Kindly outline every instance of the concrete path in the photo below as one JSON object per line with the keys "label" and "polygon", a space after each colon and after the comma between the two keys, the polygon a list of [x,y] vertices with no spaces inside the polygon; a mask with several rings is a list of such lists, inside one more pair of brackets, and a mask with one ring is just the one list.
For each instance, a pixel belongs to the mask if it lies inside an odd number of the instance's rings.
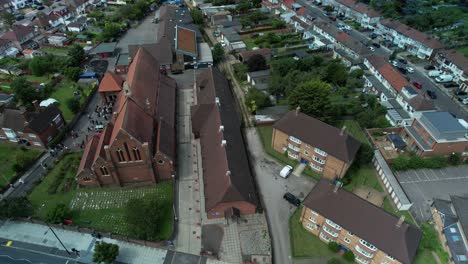
{"label": "concrete path", "polygon": [[304,169],[306,168],[307,164],[303,163],[299,163],[299,164],[294,170],[292,173],[294,176],[301,177],[301,175]]}

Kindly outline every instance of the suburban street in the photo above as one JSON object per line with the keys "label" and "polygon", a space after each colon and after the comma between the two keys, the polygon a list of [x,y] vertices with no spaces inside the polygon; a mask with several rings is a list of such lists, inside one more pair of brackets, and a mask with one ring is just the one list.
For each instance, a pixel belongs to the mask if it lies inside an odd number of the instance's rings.
{"label": "suburban street", "polygon": [[[302,177],[298,177],[291,174],[287,179],[280,178],[279,173],[282,168],[280,164],[268,157],[264,151],[257,132],[255,128],[247,128],[245,131],[248,148],[251,155],[251,164],[254,170],[256,176],[257,184],[269,223],[270,233],[272,237],[274,257],[274,263],[281,263],[283,264],[292,263],[291,254],[289,232],[289,218],[296,208],[283,199],[283,195],[288,191],[303,200],[313,187],[313,182]],[[307,263],[317,263],[310,261]]]}
{"label": "suburban street", "polygon": [[0,263],[17,264],[45,263],[50,264],[73,264],[78,263],[76,260],[69,258],[53,255],[45,253],[38,251],[32,251],[24,249],[13,247],[2,246],[0,248]]}

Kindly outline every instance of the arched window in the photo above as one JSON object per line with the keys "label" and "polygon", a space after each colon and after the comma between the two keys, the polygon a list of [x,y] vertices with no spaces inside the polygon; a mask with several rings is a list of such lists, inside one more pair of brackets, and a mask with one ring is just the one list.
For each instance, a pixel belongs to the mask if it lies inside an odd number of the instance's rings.
{"label": "arched window", "polygon": [[125,160],[125,158],[121,149],[120,148],[116,150],[116,152],[119,162],[124,162]]}
{"label": "arched window", "polygon": [[134,149],[133,147],[133,154],[135,158],[135,160],[142,160],[141,157],[139,149],[135,147]]}
{"label": "arched window", "polygon": [[91,178],[87,177],[84,177],[83,180],[84,181],[86,182],[91,181]]}
{"label": "arched window", "polygon": [[100,168],[101,174],[104,176],[108,176],[109,174],[109,172],[107,168],[108,167],[102,166]]}

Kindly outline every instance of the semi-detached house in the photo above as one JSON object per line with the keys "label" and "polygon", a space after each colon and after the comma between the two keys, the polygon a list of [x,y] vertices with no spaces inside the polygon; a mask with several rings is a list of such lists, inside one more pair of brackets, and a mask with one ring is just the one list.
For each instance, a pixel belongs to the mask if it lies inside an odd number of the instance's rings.
{"label": "semi-detached house", "polygon": [[430,36],[395,20],[388,19],[384,19],[379,21],[379,29],[384,33],[386,38],[389,39],[400,48],[404,49],[416,56],[422,59],[431,59],[437,50],[443,48],[442,43]]}
{"label": "semi-detached house", "polygon": [[314,187],[304,200],[300,220],[304,229],[325,243],[336,242],[343,250],[349,250],[353,252],[357,263],[366,264],[376,263],[383,264],[412,264],[423,234],[420,230],[404,221],[404,217],[398,218],[354,194],[336,186],[323,178]]}
{"label": "semi-detached house", "polygon": [[359,142],[344,131],[345,127],[341,130],[303,113],[296,109],[296,111],[290,111],[273,125],[272,140],[272,146],[274,150],[282,153],[286,153],[289,158],[300,162],[309,165],[314,172],[321,174],[326,178],[332,180],[342,178],[352,163],[360,146]]}
{"label": "semi-detached house", "polygon": [[441,69],[449,70],[453,76],[455,81],[460,84],[468,81],[468,58],[461,53],[455,50],[439,50],[435,57],[435,61]]}
{"label": "semi-detached house", "polygon": [[334,0],[333,3],[338,14],[343,14],[345,17],[353,19],[361,25],[361,26],[366,27],[376,25],[382,16],[379,12],[375,10],[368,5],[364,3],[351,0]]}

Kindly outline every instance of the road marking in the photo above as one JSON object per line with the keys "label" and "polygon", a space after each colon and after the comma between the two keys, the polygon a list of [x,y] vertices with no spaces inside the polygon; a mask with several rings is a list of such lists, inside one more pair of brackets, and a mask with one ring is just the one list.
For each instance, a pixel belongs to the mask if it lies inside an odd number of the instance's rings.
{"label": "road marking", "polygon": [[468,179],[468,176],[463,176],[465,177],[457,177],[445,178],[441,179],[439,178],[435,180],[426,180],[410,181],[401,181],[400,184],[414,183],[427,182],[432,182],[439,181],[450,180],[467,179]]}
{"label": "road marking", "polygon": [[12,241],[8,241],[6,244],[7,247],[10,247],[12,245]]}
{"label": "road marking", "polygon": [[31,260],[25,259],[17,259],[13,258],[8,255],[0,255],[0,257],[6,257],[14,261],[25,261],[30,263],[34,263],[30,261]]}

